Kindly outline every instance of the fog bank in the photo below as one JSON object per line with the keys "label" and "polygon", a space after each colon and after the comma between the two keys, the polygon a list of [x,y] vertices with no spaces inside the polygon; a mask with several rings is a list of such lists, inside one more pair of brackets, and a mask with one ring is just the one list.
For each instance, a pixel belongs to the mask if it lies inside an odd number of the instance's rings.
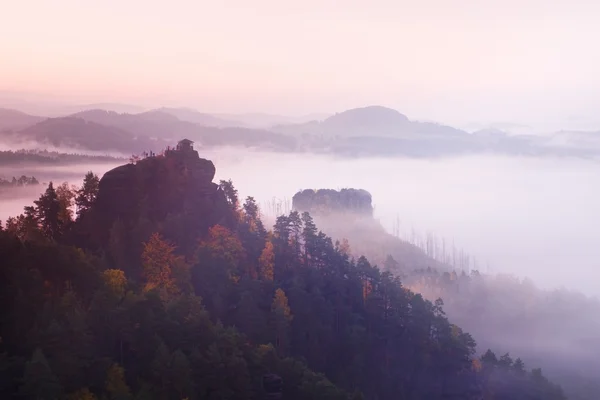
{"label": "fog bank", "polygon": [[0,167],[0,177],[7,179],[23,175],[36,177],[40,183],[39,185],[22,187],[6,188],[0,190],[0,220],[5,221],[8,217],[17,215],[22,213],[24,206],[31,205],[45,189],[51,180],[57,185],[65,181],[75,185],[80,185],[83,180],[85,173],[91,170],[98,175],[101,176],[107,171],[121,163],[103,163],[93,164],[70,164],[66,165],[40,164],[20,164]]}
{"label": "fog bank", "polygon": [[[280,202],[282,211],[291,206],[291,198],[299,189],[356,187],[372,193],[376,216],[391,233],[399,220],[400,236],[408,238],[414,229],[423,236],[429,231],[476,257],[482,272],[502,272],[533,279],[536,285],[543,288],[564,287],[598,295],[600,249],[596,244],[600,229],[595,222],[600,219],[600,190],[588,182],[600,182],[600,170],[598,162],[590,160],[485,156],[434,159],[354,159],[269,153],[229,148],[223,149],[199,150],[200,156],[212,160],[217,170],[215,180],[232,179],[242,198],[249,195],[254,196],[266,214],[273,214],[273,202]],[[86,171],[91,170],[100,175],[112,168],[112,164],[57,166],[18,166],[0,169],[0,176],[34,175],[43,183],[50,181],[80,184]],[[0,220],[19,213],[43,191],[43,186],[36,188],[16,189],[10,194],[0,193]]]}
{"label": "fog bank", "polygon": [[539,287],[563,287],[580,290],[590,294],[600,294],[598,285],[600,249],[595,245],[600,229],[595,222],[600,218],[600,189],[588,183],[600,180],[600,170],[596,161],[568,159],[481,156],[428,160],[402,159],[339,159],[322,156],[297,156],[230,150],[201,152],[201,156],[214,160],[217,168],[217,179],[233,179],[241,197],[252,195],[263,205],[275,199],[290,199],[297,190],[306,189],[355,187],[368,190],[373,196],[375,215],[390,232],[399,218],[401,235],[409,236],[412,227],[424,234],[428,230],[464,249],[479,260],[480,268],[485,271],[506,273],[532,278]]}

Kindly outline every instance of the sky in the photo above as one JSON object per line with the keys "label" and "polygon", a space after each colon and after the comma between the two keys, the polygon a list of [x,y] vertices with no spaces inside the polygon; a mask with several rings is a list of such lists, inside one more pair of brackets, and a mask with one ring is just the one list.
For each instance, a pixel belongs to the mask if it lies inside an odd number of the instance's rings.
{"label": "sky", "polygon": [[223,0],[219,1],[93,0],[0,0],[0,91],[49,99],[85,103],[110,101],[146,105],[191,106],[207,112],[266,112],[296,115],[319,112],[333,112],[374,103],[392,107],[412,117],[456,123],[481,122],[517,122],[593,118],[600,94],[600,51],[594,42],[600,35],[600,2],[589,0],[424,0],[420,1],[396,0],[300,0]]}

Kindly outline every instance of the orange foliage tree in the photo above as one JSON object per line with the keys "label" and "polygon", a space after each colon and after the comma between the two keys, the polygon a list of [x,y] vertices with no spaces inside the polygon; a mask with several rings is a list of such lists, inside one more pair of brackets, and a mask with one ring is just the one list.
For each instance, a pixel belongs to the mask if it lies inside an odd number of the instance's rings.
{"label": "orange foliage tree", "polygon": [[245,255],[245,251],[243,246],[239,239],[232,231],[221,225],[215,225],[209,229],[208,235],[207,239],[201,242],[198,253],[199,262],[203,262],[203,258],[210,258],[211,261],[219,264],[228,272],[231,278],[236,279],[241,274],[244,263]]}
{"label": "orange foliage tree", "polygon": [[169,295],[177,293],[178,289],[172,276],[172,270],[180,260],[182,258],[174,254],[175,247],[161,237],[160,233],[154,233],[147,242],[143,244],[142,258],[143,274],[145,281],[145,290],[149,290],[158,289],[164,295]]}

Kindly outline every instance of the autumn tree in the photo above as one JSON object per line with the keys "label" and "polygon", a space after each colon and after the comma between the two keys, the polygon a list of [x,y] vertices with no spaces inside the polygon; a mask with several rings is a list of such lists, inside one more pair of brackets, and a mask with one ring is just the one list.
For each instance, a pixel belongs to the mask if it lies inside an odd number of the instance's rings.
{"label": "autumn tree", "polygon": [[271,307],[271,319],[274,331],[275,347],[280,355],[286,355],[289,345],[289,329],[293,316],[290,308],[288,304],[288,299],[282,288],[277,288],[275,293]]}
{"label": "autumn tree", "polygon": [[274,277],[274,269],[275,259],[274,248],[273,244],[270,240],[265,243],[265,246],[261,253],[259,260],[259,270],[261,279],[269,281],[273,281]]}
{"label": "autumn tree", "polygon": [[142,259],[143,275],[145,282],[144,289],[147,291],[155,289],[159,290],[163,296],[169,296],[176,293],[178,289],[172,276],[172,270],[181,257],[174,255],[175,247],[163,239],[159,233],[154,233],[147,242],[143,243]]}
{"label": "autumn tree", "polygon": [[200,243],[199,250],[199,258],[209,258],[211,262],[219,264],[232,278],[239,277],[242,271],[241,267],[244,262],[245,254],[244,248],[239,239],[232,231],[221,225],[216,225],[210,228],[206,239]]}

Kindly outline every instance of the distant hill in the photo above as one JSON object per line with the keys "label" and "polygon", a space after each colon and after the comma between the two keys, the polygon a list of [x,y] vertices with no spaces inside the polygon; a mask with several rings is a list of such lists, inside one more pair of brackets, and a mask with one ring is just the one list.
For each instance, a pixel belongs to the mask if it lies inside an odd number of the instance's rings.
{"label": "distant hill", "polygon": [[240,114],[213,114],[214,116],[222,119],[238,121],[248,128],[266,129],[270,129],[275,126],[281,125],[302,124],[312,121],[321,121],[329,117],[331,115],[321,113],[311,114],[300,116],[288,116],[263,113],[244,113]]}
{"label": "distant hill", "polygon": [[185,137],[197,142],[201,146],[219,146],[232,145],[253,147],[251,146],[259,146],[265,149],[292,150],[296,148],[296,142],[294,138],[264,130],[239,127],[222,127],[205,126],[195,123],[181,120],[170,113],[159,110],[155,110],[137,114],[123,114],[102,110],[89,110],[81,113],[74,114],[73,117],[79,118],[92,122],[121,129],[139,138],[144,137],[161,140],[175,141]]}
{"label": "distant hill", "polygon": [[71,105],[61,107],[60,110],[61,114],[66,115],[81,112],[87,110],[99,109],[108,110],[119,113],[140,113],[148,110],[148,108],[136,105],[129,104],[115,103],[95,103],[91,104],[87,104]]}
{"label": "distant hill", "polygon": [[35,124],[44,120],[44,117],[35,116],[24,113],[20,111],[10,109],[6,109],[0,108],[0,132],[9,131],[15,131],[24,129]]}
{"label": "distant hill", "polygon": [[155,110],[156,111],[169,114],[180,120],[194,123],[205,126],[216,127],[248,127],[245,123],[241,121],[233,119],[225,119],[217,117],[211,114],[203,113],[190,108],[175,108],[163,107]]}
{"label": "distant hill", "polygon": [[42,145],[60,148],[97,151],[114,151],[126,153],[137,152],[139,148],[151,150],[162,147],[162,145],[147,138],[136,138],[130,133],[117,128],[86,121],[80,118],[66,117],[62,118],[51,118],[11,135],[4,136],[16,144],[20,142],[36,142]]}
{"label": "distant hill", "polygon": [[380,106],[369,106],[361,108],[357,108],[338,113],[320,122],[314,121],[303,124],[279,125],[272,129],[277,132],[300,135],[305,134],[342,137],[407,137],[418,135],[464,136],[466,132],[451,127],[429,122],[410,121],[407,116],[395,110]]}

